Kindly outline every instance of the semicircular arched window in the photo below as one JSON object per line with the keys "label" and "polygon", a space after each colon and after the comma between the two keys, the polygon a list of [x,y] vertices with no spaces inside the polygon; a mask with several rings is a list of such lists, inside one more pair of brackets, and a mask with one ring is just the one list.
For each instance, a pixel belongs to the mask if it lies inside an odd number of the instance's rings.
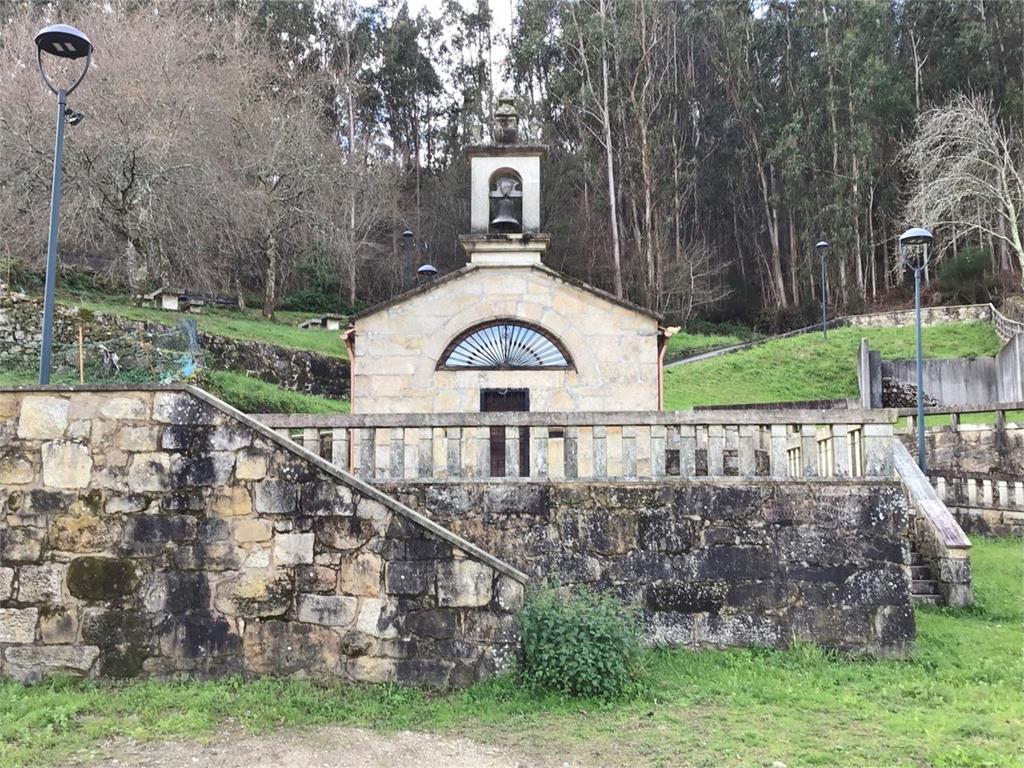
{"label": "semicircular arched window", "polygon": [[439,367],[449,369],[477,369],[492,370],[515,369],[567,369],[572,367],[571,358],[561,343],[538,326],[518,320],[497,320],[478,325],[466,330],[452,341],[441,357]]}

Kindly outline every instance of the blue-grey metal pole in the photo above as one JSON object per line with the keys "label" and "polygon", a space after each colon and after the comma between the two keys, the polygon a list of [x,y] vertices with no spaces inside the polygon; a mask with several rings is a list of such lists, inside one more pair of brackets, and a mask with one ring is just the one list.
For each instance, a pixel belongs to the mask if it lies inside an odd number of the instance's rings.
{"label": "blue-grey metal pole", "polygon": [[918,446],[918,463],[922,473],[927,473],[927,464],[925,448],[924,386],[923,381],[923,360],[922,347],[920,269],[915,269],[915,313],[916,335],[916,362],[917,396]]}
{"label": "blue-grey metal pole", "polygon": [[827,274],[826,267],[825,248],[820,249],[821,257],[821,275],[822,297],[822,324],[824,341],[827,341]]}
{"label": "blue-grey metal pole", "polygon": [[66,102],[66,92],[60,89],[57,94],[58,98],[57,120],[48,241],[41,348],[39,383],[44,386],[50,382],[50,375],[53,339],[53,320],[55,300],[55,289],[57,269],[57,254],[59,211],[61,191],[62,155],[63,150]]}

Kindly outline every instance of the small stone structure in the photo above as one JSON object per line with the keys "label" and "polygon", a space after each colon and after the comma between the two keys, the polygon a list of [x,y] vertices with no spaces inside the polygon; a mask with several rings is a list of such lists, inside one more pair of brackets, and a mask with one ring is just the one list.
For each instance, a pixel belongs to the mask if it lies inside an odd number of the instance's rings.
{"label": "small stone structure", "polygon": [[507,664],[515,650],[514,613],[521,605],[525,575],[364,483],[340,471],[201,391],[95,391],[54,388],[40,391],[0,390],[0,504],[6,516],[0,535],[0,675],[28,681],[56,671],[112,678],[268,674],[378,682],[391,680],[440,687],[465,684]]}
{"label": "small stone structure", "polygon": [[340,330],[342,321],[345,321],[345,316],[338,314],[326,314],[321,316],[312,318],[299,323],[299,327],[305,329],[315,329]]}
{"label": "small stone structure", "polygon": [[541,231],[541,161],[547,151],[545,146],[517,143],[517,117],[512,103],[505,99],[496,115],[495,143],[466,148],[470,164],[470,233],[459,238],[470,264],[352,317],[345,336],[353,371],[352,412],[366,414],[501,411],[567,411],[656,410],[662,406],[662,361],[672,329],[661,328],[658,314],[552,270],[541,261],[551,237]]}
{"label": "small stone structure", "polygon": [[908,499],[893,482],[824,479],[799,482],[777,482],[738,478],[711,482],[666,480],[657,484],[625,483],[382,483],[379,487],[536,577],[551,577],[563,584],[611,590],[643,609],[648,638],[655,643],[692,647],[761,646],[786,647],[796,640],[852,651],[886,655],[910,650],[915,634],[906,563]]}

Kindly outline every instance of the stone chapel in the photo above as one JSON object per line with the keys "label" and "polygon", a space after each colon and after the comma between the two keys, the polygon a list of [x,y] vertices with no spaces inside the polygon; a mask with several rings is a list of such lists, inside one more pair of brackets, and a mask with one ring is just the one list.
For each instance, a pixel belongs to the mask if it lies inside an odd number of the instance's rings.
{"label": "stone chapel", "polygon": [[546,155],[546,146],[517,143],[517,116],[510,100],[501,99],[496,110],[493,143],[468,147],[471,190],[471,232],[459,238],[470,262],[454,272],[438,276],[386,302],[353,316],[344,336],[351,365],[352,413],[453,413],[491,411],[652,411],[662,407],[662,362],[668,335],[658,314],[549,268],[542,260],[551,240],[541,229],[541,162]]}

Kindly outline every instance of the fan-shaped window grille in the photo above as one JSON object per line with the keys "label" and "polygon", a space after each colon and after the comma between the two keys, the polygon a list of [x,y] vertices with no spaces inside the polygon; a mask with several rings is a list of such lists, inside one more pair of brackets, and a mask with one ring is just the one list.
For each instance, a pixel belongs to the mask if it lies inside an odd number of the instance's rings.
{"label": "fan-shaped window grille", "polygon": [[571,367],[569,355],[561,344],[540,328],[521,321],[501,320],[470,328],[455,339],[442,356],[440,367],[449,368],[499,369],[563,369]]}

